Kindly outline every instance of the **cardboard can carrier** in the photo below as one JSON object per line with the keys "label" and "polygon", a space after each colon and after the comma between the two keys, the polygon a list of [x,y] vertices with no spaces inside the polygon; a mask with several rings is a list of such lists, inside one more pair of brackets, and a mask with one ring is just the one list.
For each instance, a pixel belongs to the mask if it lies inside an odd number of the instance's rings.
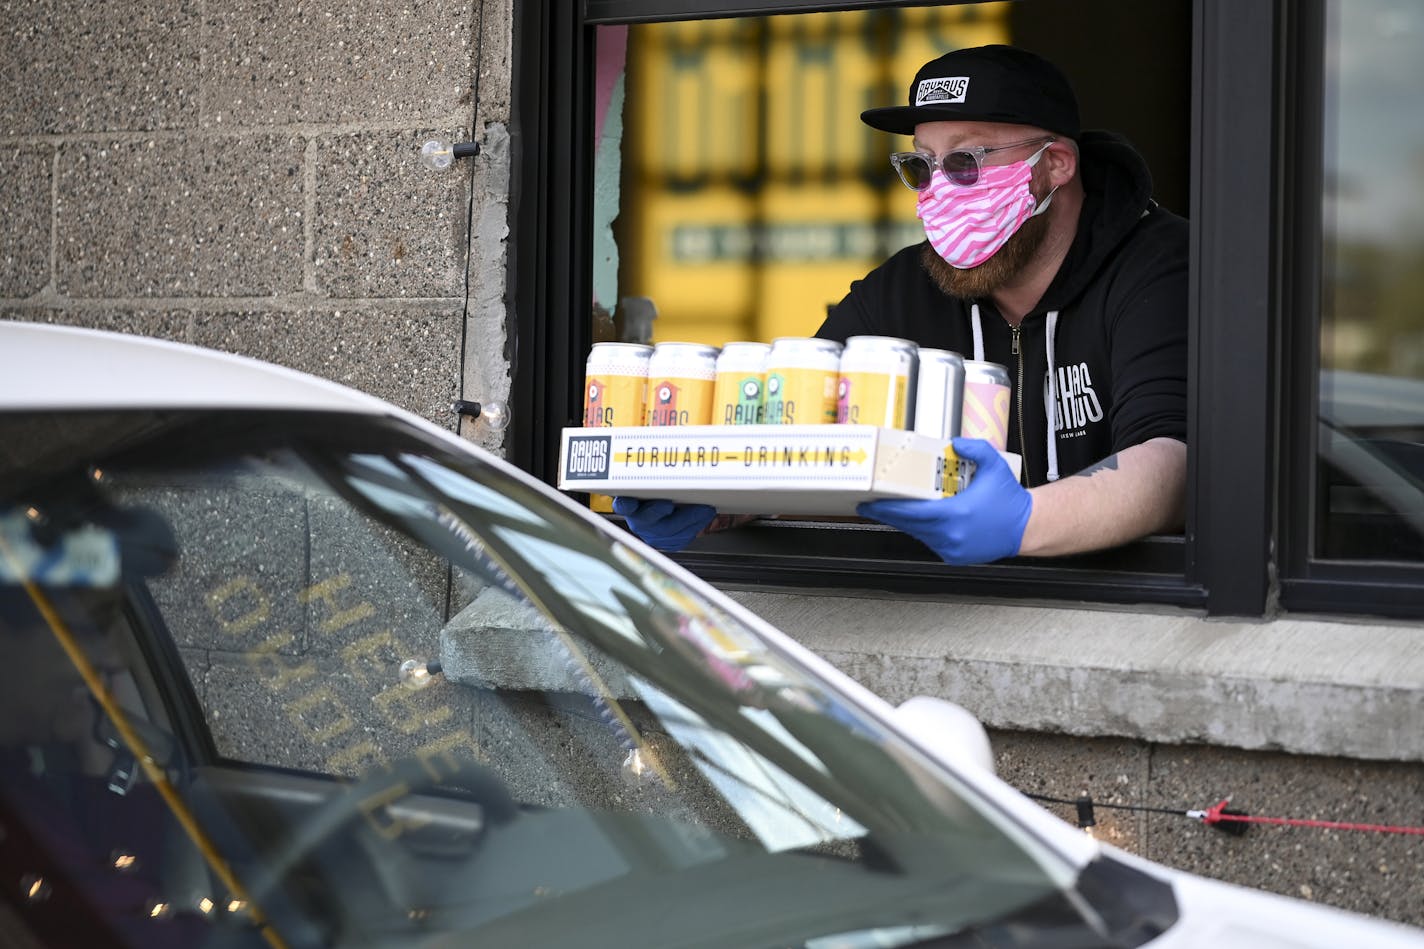
{"label": "cardboard can carrier", "polygon": [[723,513],[834,515],[854,515],[857,503],[876,498],[932,498],[953,495],[969,482],[974,465],[959,458],[948,442],[905,430],[866,425],[764,425],[565,429],[561,439],[559,487],[565,490],[710,504]]}
{"label": "cardboard can carrier", "polygon": [[[808,338],[782,338],[771,344],[728,343],[724,348],[662,342],[649,353],[612,349],[591,354],[588,377],[607,379],[607,359],[616,353],[620,369],[630,355],[647,370],[644,424],[607,424],[611,417],[631,418],[627,410],[611,414],[586,404],[583,427],[563,429],[557,486],[601,501],[616,495],[709,504],[728,514],[854,515],[857,503],[878,498],[929,499],[957,494],[971,482],[974,465],[955,454],[951,441],[966,398],[961,359],[956,354],[917,350],[912,342],[884,337],[853,337],[847,345]],[[997,447],[1017,476],[1020,458]]]}

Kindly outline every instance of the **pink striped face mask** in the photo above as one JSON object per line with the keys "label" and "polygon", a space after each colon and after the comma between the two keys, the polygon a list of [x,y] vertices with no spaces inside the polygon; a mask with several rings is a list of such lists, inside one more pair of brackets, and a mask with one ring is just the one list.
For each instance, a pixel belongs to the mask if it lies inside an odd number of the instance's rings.
{"label": "pink striped face mask", "polygon": [[935,169],[929,187],[918,193],[917,214],[922,221],[929,241],[939,255],[954,268],[967,269],[978,266],[991,258],[1026,221],[1048,209],[1053,192],[1037,203],[1030,189],[1033,167],[1051,142],[1046,144],[1026,160],[1006,165],[982,167],[977,182],[971,185],[957,185],[950,182],[939,167]]}

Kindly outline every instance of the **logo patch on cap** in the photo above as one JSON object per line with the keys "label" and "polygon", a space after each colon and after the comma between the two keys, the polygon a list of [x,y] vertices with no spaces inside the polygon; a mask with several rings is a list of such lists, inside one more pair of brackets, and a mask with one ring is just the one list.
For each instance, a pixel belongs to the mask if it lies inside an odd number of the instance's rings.
{"label": "logo patch on cap", "polygon": [[915,106],[949,103],[964,103],[970,77],[945,77],[947,78],[923,79],[917,85]]}

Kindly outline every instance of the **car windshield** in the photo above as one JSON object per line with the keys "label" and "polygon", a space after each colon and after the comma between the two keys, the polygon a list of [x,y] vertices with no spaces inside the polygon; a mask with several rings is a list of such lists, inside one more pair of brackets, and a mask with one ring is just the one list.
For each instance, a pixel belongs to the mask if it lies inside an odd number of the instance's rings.
{"label": "car windshield", "polygon": [[905,946],[966,933],[988,945],[1033,944],[1012,921],[1034,918],[1060,933],[1076,924],[1055,882],[1064,870],[994,810],[737,616],[738,610],[527,481],[396,420],[330,414],[210,412],[0,414],[0,757],[0,826],[24,847],[12,870],[25,886],[5,896],[56,944],[221,945]]}

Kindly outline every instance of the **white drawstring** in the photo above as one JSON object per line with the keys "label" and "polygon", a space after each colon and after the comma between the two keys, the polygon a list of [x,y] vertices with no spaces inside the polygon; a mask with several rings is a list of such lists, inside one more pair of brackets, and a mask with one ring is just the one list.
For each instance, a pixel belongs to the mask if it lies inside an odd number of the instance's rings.
{"label": "white drawstring", "polygon": [[1048,381],[1045,397],[1046,402],[1045,409],[1047,424],[1046,448],[1047,456],[1047,481],[1051,483],[1059,479],[1057,445],[1058,401],[1056,395],[1056,376],[1054,348],[1057,322],[1059,313],[1055,311],[1048,311],[1046,325],[1046,342]]}
{"label": "white drawstring", "polygon": [[[1056,377],[1054,345],[1059,311],[1055,310],[1047,312],[1046,331],[1046,346],[1048,369],[1048,383],[1045,395],[1047,474],[1048,483],[1059,479],[1056,432],[1058,419],[1058,407],[1056,395]],[[983,361],[984,355],[983,330],[978,306],[975,302],[971,307],[974,359]]]}
{"label": "white drawstring", "polygon": [[984,360],[984,352],[983,333],[979,309],[977,303],[973,303],[971,309],[973,341],[974,351],[973,359],[980,361]]}

